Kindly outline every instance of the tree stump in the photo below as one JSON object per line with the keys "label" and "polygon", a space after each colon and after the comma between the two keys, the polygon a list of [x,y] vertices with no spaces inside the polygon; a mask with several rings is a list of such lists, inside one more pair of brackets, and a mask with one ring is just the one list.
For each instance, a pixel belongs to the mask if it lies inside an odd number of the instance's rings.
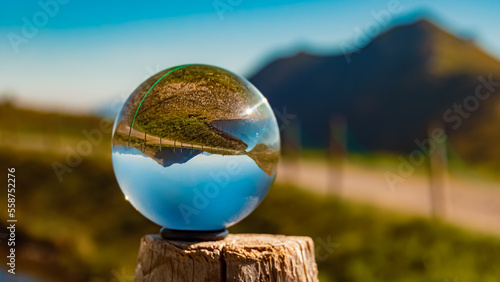
{"label": "tree stump", "polygon": [[287,281],[318,281],[318,273],[314,253],[314,244],[311,238],[279,235],[251,234],[230,234],[224,240],[203,242],[187,242],[162,239],[159,235],[146,235],[141,240],[137,267],[135,271],[135,281],[141,282],[174,281]]}

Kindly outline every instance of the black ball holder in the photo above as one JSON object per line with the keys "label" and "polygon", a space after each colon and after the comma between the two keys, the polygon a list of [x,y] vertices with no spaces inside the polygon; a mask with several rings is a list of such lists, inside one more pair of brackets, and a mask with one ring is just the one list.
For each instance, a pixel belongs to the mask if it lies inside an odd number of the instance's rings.
{"label": "black ball holder", "polygon": [[197,231],[181,230],[177,230],[169,229],[164,227],[160,230],[160,234],[162,238],[168,240],[191,241],[215,241],[222,240],[227,237],[229,233],[227,229],[216,230],[210,231]]}

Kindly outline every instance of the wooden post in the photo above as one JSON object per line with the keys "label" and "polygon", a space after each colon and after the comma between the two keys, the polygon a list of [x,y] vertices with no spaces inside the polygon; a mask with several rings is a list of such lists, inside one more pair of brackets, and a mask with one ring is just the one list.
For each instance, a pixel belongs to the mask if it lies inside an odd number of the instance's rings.
{"label": "wooden post", "polygon": [[290,159],[290,164],[286,172],[287,176],[286,178],[291,182],[296,183],[300,181],[300,165],[302,149],[302,138],[301,125],[299,120],[295,120],[289,124],[287,128],[283,132],[283,151],[284,155]]}
{"label": "wooden post", "polygon": [[318,273],[314,255],[314,244],[311,238],[279,235],[251,234],[230,234],[225,240],[201,242],[190,242],[167,240],[163,239],[158,235],[147,235],[142,238],[138,258],[138,263],[135,273],[135,282],[180,281],[284,281],[318,282]]}
{"label": "wooden post", "polygon": [[[429,173],[430,193],[431,211],[433,216],[443,218],[446,216],[447,208],[446,190],[447,174],[447,155],[446,142],[442,143],[438,143],[434,144],[434,152],[429,153]],[[429,140],[431,140],[431,133],[435,128],[439,128],[444,131],[442,124],[438,122],[432,122],[429,127]]]}
{"label": "wooden post", "polygon": [[327,156],[329,165],[328,175],[328,187],[327,191],[336,192],[339,194],[342,192],[342,172],[344,160],[346,156],[347,149],[346,132],[346,122],[343,116],[335,116],[330,119],[329,134],[329,144],[327,152]]}

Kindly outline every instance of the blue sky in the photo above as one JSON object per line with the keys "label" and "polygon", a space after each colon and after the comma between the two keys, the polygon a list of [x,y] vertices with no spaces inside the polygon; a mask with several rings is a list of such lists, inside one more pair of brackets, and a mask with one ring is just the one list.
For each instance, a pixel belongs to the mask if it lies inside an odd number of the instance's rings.
{"label": "blue sky", "polygon": [[[373,13],[388,12],[392,23],[413,14],[424,12],[433,14],[439,24],[458,34],[473,38],[488,52],[500,58],[500,31],[497,13],[500,9],[500,1],[479,0],[473,1],[461,0],[451,1],[399,0],[370,1],[366,0],[310,1],[219,0],[196,1],[107,1],[57,0],[26,1],[2,0],[0,7],[0,92],[16,93],[19,101],[30,104],[68,108],[93,109],[119,96],[126,97],[147,77],[163,69],[176,65],[188,63],[205,63],[219,66],[243,75],[248,75],[276,56],[286,56],[303,49],[323,54],[338,52],[341,44],[351,43],[356,35],[356,29],[364,30],[366,25],[374,20]],[[37,28],[23,35],[26,20]],[[379,24],[381,29],[387,28],[391,24]],[[390,5],[398,8],[391,12]]]}

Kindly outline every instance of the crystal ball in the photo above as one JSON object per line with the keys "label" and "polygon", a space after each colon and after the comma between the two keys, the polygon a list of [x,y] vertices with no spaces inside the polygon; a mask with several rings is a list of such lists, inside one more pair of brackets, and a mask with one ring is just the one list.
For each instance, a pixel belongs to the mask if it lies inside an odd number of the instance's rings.
{"label": "crystal ball", "polygon": [[113,128],[112,158],[115,175],[126,199],[141,213],[150,220],[166,228],[176,230],[205,231],[224,229],[240,221],[252,212],[264,198],[275,177],[280,147],[279,129],[273,112],[265,97],[245,78],[218,67],[192,64],[173,67],[155,74],[140,85],[128,98],[117,117]]}

